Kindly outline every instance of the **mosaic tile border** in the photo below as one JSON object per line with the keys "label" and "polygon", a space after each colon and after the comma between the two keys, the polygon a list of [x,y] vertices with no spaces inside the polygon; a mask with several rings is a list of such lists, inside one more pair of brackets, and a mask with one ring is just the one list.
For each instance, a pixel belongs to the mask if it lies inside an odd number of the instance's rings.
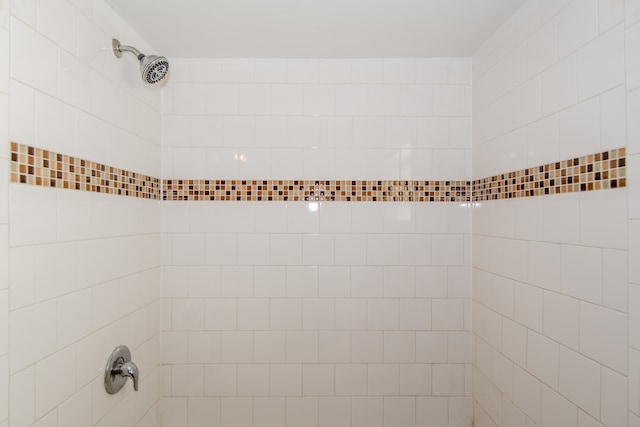
{"label": "mosaic tile border", "polygon": [[72,189],[76,190],[110,194],[157,200],[160,195],[160,180],[156,178],[82,159],[38,148],[11,142],[11,182],[56,188]]}
{"label": "mosaic tile border", "polygon": [[471,200],[470,181],[373,181],[351,180],[195,180],[163,180],[163,200],[209,200],[232,201],[385,201],[402,202],[406,201],[427,202],[467,202]]}
{"label": "mosaic tile border", "polygon": [[535,167],[485,178],[473,181],[473,201],[481,201],[529,197],[619,188],[626,187],[626,147],[611,150]]}
{"label": "mosaic tile border", "polygon": [[161,181],[157,178],[34,147],[11,142],[11,182],[58,188],[71,189],[167,201],[290,201],[451,202],[465,202],[507,199],[569,193],[626,187],[626,148],[621,148],[489,177],[473,181],[412,181],[332,180],[188,180],[170,179]]}

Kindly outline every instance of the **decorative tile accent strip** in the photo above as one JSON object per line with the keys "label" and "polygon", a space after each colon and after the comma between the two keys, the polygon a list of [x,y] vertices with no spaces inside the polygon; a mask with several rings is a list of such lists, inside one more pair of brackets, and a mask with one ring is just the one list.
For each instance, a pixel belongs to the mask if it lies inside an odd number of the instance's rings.
{"label": "decorative tile accent strip", "polygon": [[160,196],[159,179],[90,161],[29,146],[11,142],[11,182],[58,188],[70,189],[127,196],[157,200]]}
{"label": "decorative tile accent strip", "polygon": [[473,201],[480,201],[517,198],[588,191],[626,187],[626,148],[620,148],[611,150],[522,170],[480,179],[473,182]]}
{"label": "decorative tile accent strip", "polygon": [[172,179],[160,181],[159,179],[86,160],[12,142],[11,147],[11,182],[120,195],[159,200],[177,201],[198,200],[233,201],[324,201],[423,202],[463,202],[508,199],[626,187],[626,148],[620,148],[472,181],[378,181],[356,180],[186,180]]}
{"label": "decorative tile accent strip", "polygon": [[403,181],[319,180],[163,180],[163,200],[208,200],[231,201],[384,201],[405,202],[409,201],[422,202],[469,202],[471,198],[469,181]]}

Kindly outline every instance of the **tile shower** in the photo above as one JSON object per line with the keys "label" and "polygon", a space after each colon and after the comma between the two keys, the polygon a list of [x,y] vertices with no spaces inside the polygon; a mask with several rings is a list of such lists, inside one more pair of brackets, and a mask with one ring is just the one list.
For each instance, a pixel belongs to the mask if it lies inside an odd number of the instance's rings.
{"label": "tile shower", "polygon": [[[171,80],[159,91],[144,90],[128,67],[102,49],[114,33],[152,51],[103,1],[20,1],[0,2],[0,136],[12,143],[0,157],[0,254],[0,426],[461,426],[548,426],[637,426],[640,422],[639,268],[640,212],[637,171],[640,135],[635,118],[640,112],[640,6],[633,1],[529,1],[470,58],[428,59],[173,59]],[[142,373],[140,391],[105,395],[100,374],[113,346],[128,343]],[[70,370],[53,369],[72,362]]]}

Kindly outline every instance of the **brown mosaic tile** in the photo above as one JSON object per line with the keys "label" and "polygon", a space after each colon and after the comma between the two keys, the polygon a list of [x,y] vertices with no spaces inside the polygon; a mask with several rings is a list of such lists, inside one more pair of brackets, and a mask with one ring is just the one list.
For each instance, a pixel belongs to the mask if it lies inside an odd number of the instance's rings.
{"label": "brown mosaic tile", "polygon": [[471,200],[470,181],[379,181],[345,180],[184,180],[163,180],[163,200],[273,201],[360,201],[401,202],[405,201],[426,202],[467,202]]}
{"label": "brown mosaic tile", "polygon": [[156,178],[86,160],[16,143],[11,141],[11,182],[58,188],[70,189],[158,200],[160,196],[160,180]]}
{"label": "brown mosaic tile", "polygon": [[626,187],[626,148],[616,149],[517,171],[494,176],[473,181],[472,186],[473,201],[480,201],[506,199],[599,190]]}
{"label": "brown mosaic tile", "polygon": [[11,182],[42,186],[80,190],[135,197],[173,201],[207,200],[224,201],[291,201],[460,202],[495,200],[599,190],[626,187],[626,148],[621,148],[489,177],[473,181],[413,181],[329,180],[193,180],[170,179],[161,181],[157,178],[38,148],[11,142]]}

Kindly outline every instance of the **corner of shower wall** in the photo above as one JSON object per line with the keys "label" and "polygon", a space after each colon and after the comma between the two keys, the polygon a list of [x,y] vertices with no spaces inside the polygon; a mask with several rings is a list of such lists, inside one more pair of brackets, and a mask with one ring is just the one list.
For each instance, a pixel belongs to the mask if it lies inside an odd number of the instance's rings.
{"label": "corner of shower wall", "polygon": [[[0,344],[0,426],[46,424],[73,426],[107,425],[157,427],[157,405],[160,395],[160,204],[151,187],[160,170],[160,94],[142,87],[134,64],[118,60],[110,53],[110,39],[115,36],[144,47],[146,43],[101,0],[87,2],[16,2],[0,1],[0,137],[7,146],[0,153],[0,169],[7,175],[0,178],[0,252],[4,254],[0,268],[0,335],[7,340]],[[128,344],[141,373],[140,392],[133,392],[130,385],[114,397],[106,394],[103,384],[104,367],[111,351],[118,344]]]}
{"label": "corner of shower wall", "polygon": [[[9,399],[8,394],[9,372],[9,272],[8,254],[9,250],[8,202],[9,154],[7,149],[0,149],[0,426],[7,427],[8,422]],[[9,99],[9,72],[10,56],[9,45],[10,41],[9,24],[9,9],[8,2],[2,2],[0,6],[0,141],[8,145]]]}
{"label": "corner of shower wall", "polygon": [[628,328],[629,344],[628,362],[629,366],[628,379],[629,425],[635,425],[640,424],[640,338],[639,322],[640,314],[640,269],[636,261],[640,256],[640,130],[637,124],[637,118],[640,114],[640,74],[637,67],[640,62],[640,5],[627,1],[627,7],[625,17],[626,66],[627,134],[629,179],[628,192],[628,279],[629,283],[628,298]]}

